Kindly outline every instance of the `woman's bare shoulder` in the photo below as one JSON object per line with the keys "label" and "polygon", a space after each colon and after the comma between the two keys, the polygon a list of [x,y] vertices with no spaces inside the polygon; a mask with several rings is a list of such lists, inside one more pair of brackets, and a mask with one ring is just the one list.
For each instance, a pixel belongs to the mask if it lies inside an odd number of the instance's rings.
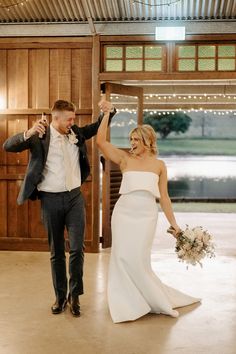
{"label": "woman's bare shoulder", "polygon": [[164,161],[158,158],[157,160],[156,158],[156,165],[162,168],[164,168],[166,165]]}
{"label": "woman's bare shoulder", "polygon": [[166,166],[164,161],[160,159],[156,159],[155,166],[157,170],[159,175],[164,171],[166,170]]}

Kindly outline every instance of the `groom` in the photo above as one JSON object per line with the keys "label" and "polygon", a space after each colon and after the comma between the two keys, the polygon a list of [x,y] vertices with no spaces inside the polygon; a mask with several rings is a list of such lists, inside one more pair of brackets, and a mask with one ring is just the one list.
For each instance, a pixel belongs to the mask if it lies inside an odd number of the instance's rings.
{"label": "groom", "polygon": [[[41,199],[42,219],[48,235],[48,239],[51,255],[51,265],[52,277],[56,300],[51,308],[52,314],[58,314],[64,311],[68,300],[70,305],[70,309],[73,316],[80,316],[79,295],[83,294],[84,231],[85,225],[84,199],[79,188],[89,175],[90,170],[85,141],[96,135],[99,126],[103,117],[103,112],[95,123],[81,127],[74,124],[76,108],[73,103],[58,99],[54,104],[51,111],[52,121],[49,126],[42,120],[37,121],[29,130],[15,135],[7,139],[3,146],[7,152],[20,152],[29,148],[31,155],[26,174],[17,199],[18,204],[22,204],[27,199]],[[67,228],[70,246],[69,269],[69,294],[67,298],[67,286],[66,263],[64,240],[64,228]],[[110,111],[112,106],[110,102],[104,100],[100,102],[100,108],[102,112]],[[110,115],[110,121],[115,113],[115,109]]]}

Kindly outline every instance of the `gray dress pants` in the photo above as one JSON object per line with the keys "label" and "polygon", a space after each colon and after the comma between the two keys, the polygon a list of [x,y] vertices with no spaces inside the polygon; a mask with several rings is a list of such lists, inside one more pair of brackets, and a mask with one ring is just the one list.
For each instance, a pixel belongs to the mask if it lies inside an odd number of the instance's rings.
{"label": "gray dress pants", "polygon": [[76,298],[83,293],[83,274],[84,252],[85,209],[84,200],[79,187],[69,192],[52,193],[40,191],[39,195],[41,200],[42,219],[48,235],[48,239],[51,255],[51,267],[53,284],[57,300],[66,299],[68,290],[67,281],[65,247],[64,230],[67,229],[69,241],[69,292],[72,298]]}

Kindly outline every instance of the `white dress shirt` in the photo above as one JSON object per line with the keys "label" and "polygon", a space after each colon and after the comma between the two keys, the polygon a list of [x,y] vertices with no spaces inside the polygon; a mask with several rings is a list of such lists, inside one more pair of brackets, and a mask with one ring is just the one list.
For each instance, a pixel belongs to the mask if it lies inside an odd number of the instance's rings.
{"label": "white dress shirt", "polygon": [[[65,136],[61,134],[50,124],[50,141],[48,154],[46,163],[43,172],[43,178],[41,183],[37,185],[38,190],[48,192],[62,192],[67,191],[66,184],[66,176],[65,171],[64,156],[62,146]],[[70,161],[71,169],[72,189],[79,187],[81,184],[81,173],[79,163],[79,150],[77,146],[69,142],[69,139],[65,139],[65,146],[67,150]]]}

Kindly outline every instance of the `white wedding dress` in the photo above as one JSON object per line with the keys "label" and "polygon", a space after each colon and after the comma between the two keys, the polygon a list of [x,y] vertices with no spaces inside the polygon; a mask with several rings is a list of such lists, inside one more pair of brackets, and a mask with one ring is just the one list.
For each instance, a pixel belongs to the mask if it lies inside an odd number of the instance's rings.
{"label": "white wedding dress", "polygon": [[178,312],[174,308],[185,306],[200,301],[200,299],[194,298],[163,284],[153,271],[151,267],[151,249],[156,229],[158,214],[158,210],[156,202],[156,198],[160,197],[158,186],[158,175],[152,172],[136,171],[128,171],[123,173],[123,177],[120,189],[120,196],[114,208],[112,216],[112,246],[109,269],[108,282],[108,300],[109,308],[112,319],[115,323],[120,322],[134,320],[150,312],[153,313],[169,315],[173,317],[178,317]]}

